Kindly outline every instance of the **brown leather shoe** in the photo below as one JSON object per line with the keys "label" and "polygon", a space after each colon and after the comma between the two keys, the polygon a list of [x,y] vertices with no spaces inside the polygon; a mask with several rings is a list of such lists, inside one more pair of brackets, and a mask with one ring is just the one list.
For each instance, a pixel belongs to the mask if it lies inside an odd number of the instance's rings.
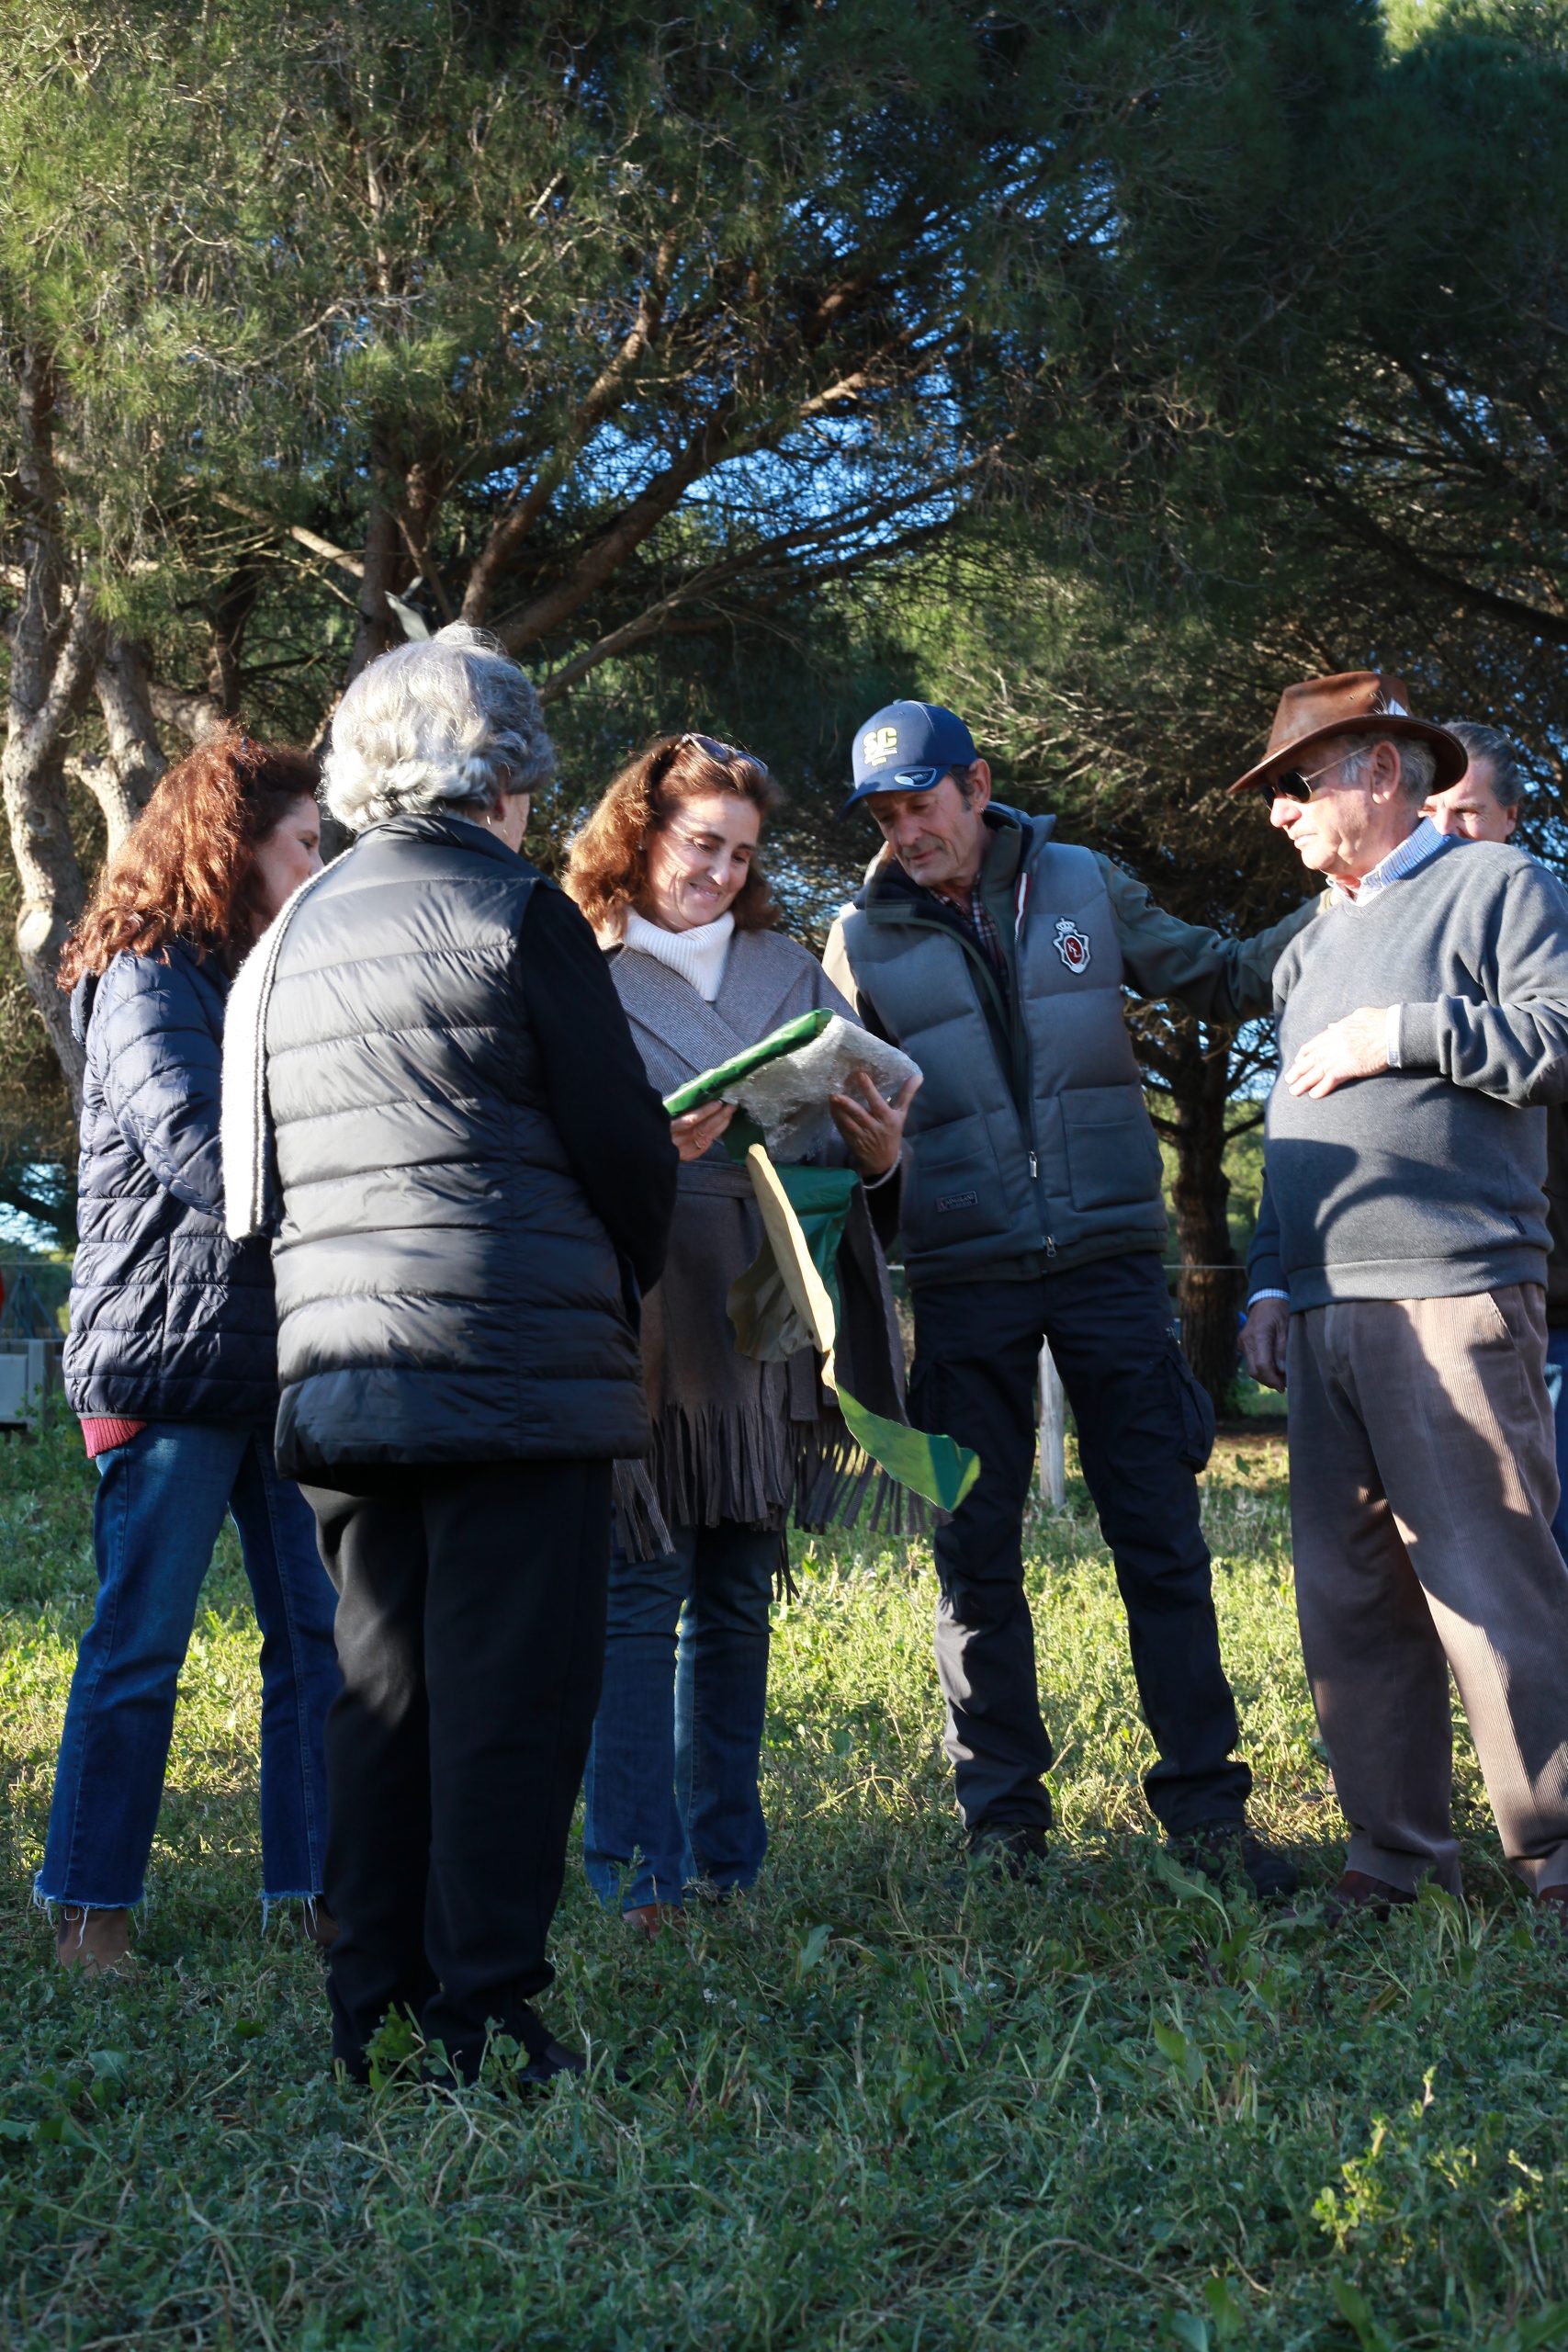
{"label": "brown leather shoe", "polygon": [[130,1951],[130,1914],[128,1908],[91,1908],[76,1905],[62,1905],[56,1940],[57,1960],[62,1967],[79,1971],[85,1975],[128,1977],[135,1972]]}
{"label": "brown leather shoe", "polygon": [[1553,1929],[1562,1936],[1568,1937],[1568,1883],[1559,1883],[1539,1889],[1534,1895],[1534,1907],[1540,1926]]}
{"label": "brown leather shoe", "polygon": [[622,1915],[624,1923],[649,1940],[653,1940],[668,1927],[673,1927],[682,1917],[681,1907],[672,1904],[657,1902],[627,1908]]}
{"label": "brown leather shoe", "polygon": [[1325,1902],[1325,1916],[1329,1924],[1336,1924],[1348,1916],[1359,1912],[1381,1920],[1388,1918],[1391,1909],[1411,1905],[1417,1900],[1414,1893],[1357,1870],[1347,1870]]}
{"label": "brown leather shoe", "polygon": [[304,1905],[301,1921],[301,1932],[304,1939],[313,1943],[324,1952],[330,1951],[339,1935],[339,1923],[320,1897]]}

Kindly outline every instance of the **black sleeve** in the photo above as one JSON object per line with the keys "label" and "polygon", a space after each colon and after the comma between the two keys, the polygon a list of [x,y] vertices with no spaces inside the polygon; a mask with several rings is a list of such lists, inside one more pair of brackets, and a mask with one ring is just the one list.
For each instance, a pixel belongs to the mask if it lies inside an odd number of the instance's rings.
{"label": "black sleeve", "polygon": [[662,1102],[649,1084],[603,955],[584,917],[560,889],[541,884],[530,893],[519,943],[519,970],[525,1011],[541,1056],[553,1115],[578,1180],[643,1293],[660,1278],[674,1204],[678,1161]]}

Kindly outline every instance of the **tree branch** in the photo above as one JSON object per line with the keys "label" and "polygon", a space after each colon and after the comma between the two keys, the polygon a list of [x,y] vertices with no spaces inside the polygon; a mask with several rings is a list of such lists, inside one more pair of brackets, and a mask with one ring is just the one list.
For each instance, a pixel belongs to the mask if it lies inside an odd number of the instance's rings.
{"label": "tree branch", "polygon": [[644,357],[656,341],[662,324],[676,252],[675,242],[668,233],[660,243],[646,283],[639,290],[637,318],[618,351],[601,371],[577,408],[567,441],[544,456],[530,488],[496,522],[471,569],[461,607],[461,618],[478,626],[486,616],[502,576],[592,435],[617,404]]}
{"label": "tree branch", "polygon": [[1556,643],[1568,645],[1568,616],[1551,611],[1472,582],[1415,549],[1401,537],[1371,520],[1354,502],[1324,483],[1311,486],[1309,493],[1322,509],[1337,517],[1364,543],[1479,610],[1491,612]]}

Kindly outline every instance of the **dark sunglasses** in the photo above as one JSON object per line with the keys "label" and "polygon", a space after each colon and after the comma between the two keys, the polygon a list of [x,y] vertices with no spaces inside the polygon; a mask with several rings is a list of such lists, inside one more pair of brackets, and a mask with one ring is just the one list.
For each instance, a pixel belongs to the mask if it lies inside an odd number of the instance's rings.
{"label": "dark sunglasses", "polygon": [[1314,783],[1345,764],[1353,754],[1348,754],[1318,770],[1307,772],[1293,768],[1259,780],[1257,788],[1267,805],[1271,808],[1276,799],[1283,797],[1301,803],[1310,802]]}
{"label": "dark sunglasses", "polygon": [[728,764],[732,761],[751,759],[751,755],[710,736],[694,732],[687,732],[681,737],[673,748],[677,752],[688,745],[694,745],[707,756],[721,764]]}

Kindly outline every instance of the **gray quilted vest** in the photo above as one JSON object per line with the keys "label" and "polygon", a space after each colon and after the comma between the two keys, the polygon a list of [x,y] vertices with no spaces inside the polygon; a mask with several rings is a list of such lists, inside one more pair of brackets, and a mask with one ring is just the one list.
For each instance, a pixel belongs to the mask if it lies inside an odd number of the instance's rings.
{"label": "gray quilted vest", "polygon": [[1159,1249],[1167,1232],[1159,1154],[1122,1011],[1123,971],[1111,901],[1093,853],[1053,840],[1054,819],[1029,820],[1014,904],[1018,981],[1010,1024],[1021,1111],[983,1009],[983,992],[997,986],[981,954],[909,893],[878,892],[874,879],[842,919],[842,938],[858,987],[885,1031],[918,1062],[925,1077],[908,1116],[901,1221],[905,1271],[911,1282],[976,1276],[1036,1256],[1053,1270],[1122,1252]]}

